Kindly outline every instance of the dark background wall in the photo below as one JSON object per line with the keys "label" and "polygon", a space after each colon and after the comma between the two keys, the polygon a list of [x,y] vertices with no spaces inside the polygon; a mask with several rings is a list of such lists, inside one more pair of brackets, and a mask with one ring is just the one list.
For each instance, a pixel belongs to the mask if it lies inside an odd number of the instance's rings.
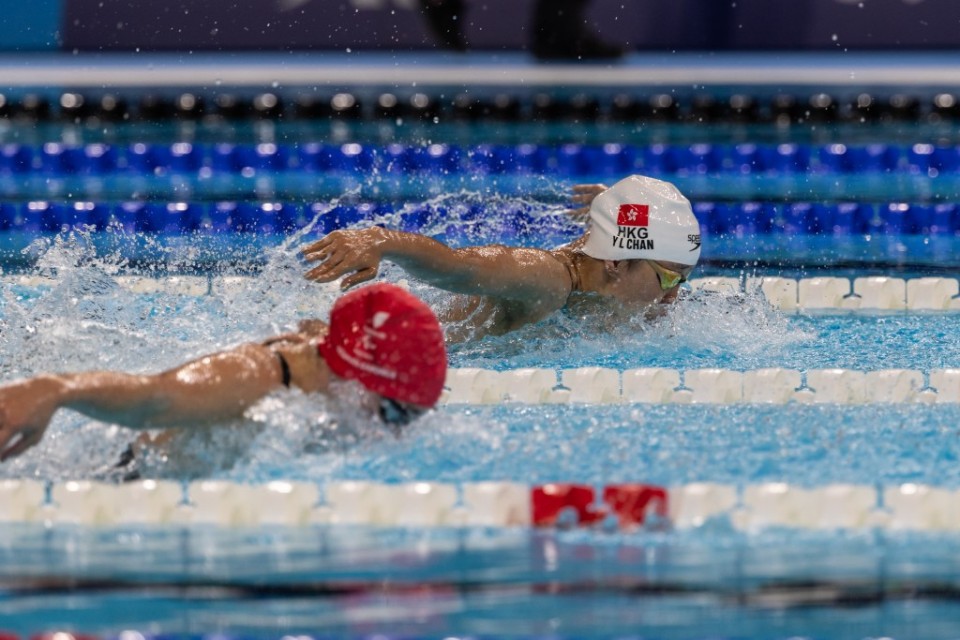
{"label": "dark background wall", "polygon": [[[58,48],[89,50],[169,50],[396,49],[437,47],[415,0],[35,0],[8,4],[0,18],[0,50],[15,50]],[[592,0],[587,17],[604,39],[641,50],[806,49],[824,50],[914,48],[950,49],[960,46],[960,0],[695,0]],[[529,41],[534,0],[465,0],[464,32],[471,46],[477,49],[523,49]]]}

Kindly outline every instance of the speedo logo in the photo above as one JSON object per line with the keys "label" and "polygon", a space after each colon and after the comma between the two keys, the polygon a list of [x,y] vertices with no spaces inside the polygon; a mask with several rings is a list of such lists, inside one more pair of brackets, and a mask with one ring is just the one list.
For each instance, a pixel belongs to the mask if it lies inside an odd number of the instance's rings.
{"label": "speedo logo", "polygon": [[694,245],[689,251],[695,251],[701,247],[701,238],[700,234],[688,234],[687,239],[690,243]]}

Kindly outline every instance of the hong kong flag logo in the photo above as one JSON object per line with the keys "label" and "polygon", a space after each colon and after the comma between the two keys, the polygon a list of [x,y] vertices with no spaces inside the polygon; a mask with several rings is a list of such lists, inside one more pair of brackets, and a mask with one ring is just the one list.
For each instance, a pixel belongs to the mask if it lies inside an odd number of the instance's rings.
{"label": "hong kong flag logo", "polygon": [[649,206],[642,204],[623,204],[619,206],[617,226],[633,226],[644,227],[648,226],[649,216]]}

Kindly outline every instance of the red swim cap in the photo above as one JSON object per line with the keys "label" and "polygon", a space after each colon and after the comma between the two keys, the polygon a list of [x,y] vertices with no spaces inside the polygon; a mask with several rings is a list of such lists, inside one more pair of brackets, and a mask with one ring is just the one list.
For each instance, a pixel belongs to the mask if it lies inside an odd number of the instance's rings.
{"label": "red swim cap", "polygon": [[424,407],[432,407],[440,397],[445,380],[447,361],[443,334],[435,315],[422,301],[399,287],[379,282],[348,293],[338,299],[331,312],[328,334],[317,348],[334,373],[344,378],[356,380],[370,390],[384,397]]}

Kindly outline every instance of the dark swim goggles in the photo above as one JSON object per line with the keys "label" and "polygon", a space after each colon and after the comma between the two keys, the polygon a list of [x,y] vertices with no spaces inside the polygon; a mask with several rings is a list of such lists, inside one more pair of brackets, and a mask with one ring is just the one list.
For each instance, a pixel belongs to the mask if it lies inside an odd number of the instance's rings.
{"label": "dark swim goggles", "polygon": [[655,272],[657,274],[660,286],[663,291],[667,291],[687,281],[687,275],[667,268],[652,260],[647,260],[647,262]]}
{"label": "dark swim goggles", "polygon": [[378,413],[382,421],[388,425],[397,426],[405,426],[425,413],[425,410],[402,404],[395,400],[381,396],[378,407]]}

